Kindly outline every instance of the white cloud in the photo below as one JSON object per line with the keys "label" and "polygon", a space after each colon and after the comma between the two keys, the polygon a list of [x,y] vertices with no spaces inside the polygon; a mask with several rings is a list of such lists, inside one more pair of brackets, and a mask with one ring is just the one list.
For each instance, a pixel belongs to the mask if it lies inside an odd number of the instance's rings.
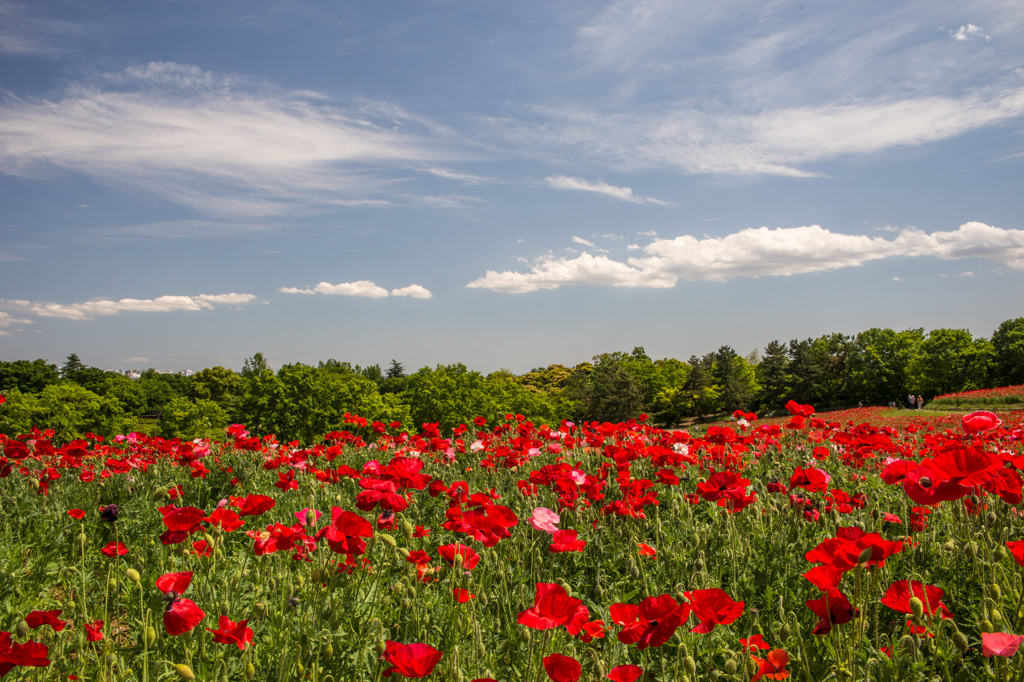
{"label": "white cloud", "polygon": [[327,282],[320,282],[314,289],[315,292],[331,295],[341,295],[372,298],[381,298],[389,295],[387,290],[368,280],[360,280],[353,282],[347,282],[336,284],[331,284]]}
{"label": "white cloud", "polygon": [[653,204],[663,206],[672,206],[671,202],[667,202],[659,199],[634,194],[631,188],[614,186],[601,181],[594,183],[580,178],[564,176],[552,176],[544,179],[550,187],[557,189],[593,192],[629,202],[643,204]]}
{"label": "white cloud", "polygon": [[78,303],[66,304],[51,302],[41,302],[0,300],[0,304],[10,305],[41,317],[53,317],[77,320],[86,320],[101,316],[111,316],[126,312],[165,312],[211,310],[218,306],[229,306],[236,307],[255,301],[257,296],[250,294],[229,293],[214,295],[203,294],[195,296],[167,295],[151,299],[141,299],[127,298],[117,300],[101,299]]}
{"label": "white cloud", "polygon": [[596,245],[592,242],[583,238],[577,236],[573,236],[572,239],[573,242],[579,244],[590,247],[595,247]]}
{"label": "white cloud", "polygon": [[119,361],[125,363],[147,363],[151,361],[145,357],[131,357],[129,358],[125,358]]}
{"label": "white cloud", "polygon": [[747,229],[722,237],[697,238],[685,235],[671,239],[657,238],[643,248],[643,255],[618,261],[605,256],[594,257],[586,253],[570,258],[541,257],[532,263],[528,272],[491,271],[466,286],[504,293],[519,293],[576,285],[602,285],[655,288],[673,287],[680,279],[691,281],[725,281],[741,277],[781,276],[812,273],[862,265],[871,261],[902,256],[930,256],[945,260],[968,258],[984,258],[1004,263],[1013,269],[1024,270],[1024,230],[1004,229],[970,221],[954,231],[926,233],[916,228],[905,229],[893,239],[834,233],[819,226],[770,229],[766,227]]}
{"label": "white cloud", "polygon": [[13,325],[24,324],[31,324],[32,320],[25,318],[21,318],[15,317],[6,312],[0,311],[0,330],[4,329]]}
{"label": "white cloud", "polygon": [[488,184],[497,182],[496,178],[481,176],[453,171],[441,168],[436,168],[432,167],[425,170],[430,174],[447,179],[460,181],[471,185]]}
{"label": "white cloud", "polygon": [[421,285],[416,284],[412,284],[405,287],[393,289],[391,292],[391,296],[406,296],[418,299],[430,299],[433,297],[431,292]]}
{"label": "white cloud", "polygon": [[381,200],[370,195],[388,190],[394,180],[392,170],[462,157],[452,150],[454,136],[442,127],[386,103],[356,100],[337,107],[305,92],[283,92],[234,76],[222,76],[188,65],[155,62],[143,67],[133,68],[95,84],[74,86],[54,99],[9,99],[0,104],[0,171],[20,176],[40,176],[55,169],[85,174],[117,188],[134,187],[210,213],[257,217],[307,210],[310,204],[350,200]]}
{"label": "white cloud", "polygon": [[949,31],[955,41],[966,41],[981,38],[985,40],[991,40],[991,36],[985,34],[982,28],[976,25],[968,23],[955,31]]}
{"label": "white cloud", "polygon": [[332,284],[325,282],[321,282],[313,288],[282,287],[278,291],[289,294],[315,294],[340,295],[369,298],[384,298],[389,296],[408,297],[420,299],[427,299],[432,298],[432,293],[422,285],[414,284],[389,291],[368,280]]}
{"label": "white cloud", "polygon": [[[903,146],[918,146],[950,138],[988,126],[1000,124],[1024,116],[1024,88],[1003,91],[982,89],[960,96],[932,96],[886,100],[866,100],[766,109],[753,113],[705,110],[690,102],[675,102],[627,112],[609,112],[581,105],[535,108],[543,123],[502,121],[498,133],[547,157],[556,149],[625,171],[666,170],[697,174],[779,175],[799,178],[820,177],[821,173],[804,166],[848,155],[868,155]],[[595,191],[626,200],[654,203],[659,201],[644,197],[631,198],[631,190],[564,176],[549,177],[548,183],[559,188]]]}

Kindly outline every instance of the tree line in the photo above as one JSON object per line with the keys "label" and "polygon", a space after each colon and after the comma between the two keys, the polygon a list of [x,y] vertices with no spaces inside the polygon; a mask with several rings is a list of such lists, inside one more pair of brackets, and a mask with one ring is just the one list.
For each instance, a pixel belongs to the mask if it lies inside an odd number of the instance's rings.
{"label": "tree line", "polygon": [[481,415],[492,422],[514,413],[537,423],[557,424],[562,418],[577,421],[621,421],[647,413],[655,423],[668,426],[739,409],[767,413],[779,410],[790,399],[824,408],[857,404],[902,405],[910,392],[930,398],[947,393],[1024,383],[1024,321],[1023,317],[1004,321],[990,338],[975,338],[965,329],[869,329],[852,336],[836,333],[785,343],[776,340],[744,357],[728,346],[687,360],[650,358],[643,347],[602,354],[572,367],[554,364],[517,375],[505,369],[485,375],[458,363],[425,367],[409,374],[396,359],[384,370],[379,364],[365,367],[331,359],[314,366],[294,362],[273,370],[261,352],[247,358],[240,373],[217,365],[188,377],[149,370],[136,380],[86,365],[74,353],[59,367],[44,360],[0,362],[0,392],[7,398],[0,410],[0,432],[12,435],[29,431],[34,425],[55,429],[56,439],[65,441],[92,433],[108,435],[142,429],[169,438],[217,437],[231,423],[245,423],[254,435],[277,434],[280,440],[308,443],[333,430],[347,428],[346,413],[384,424],[396,422],[409,426],[435,422],[444,433]]}

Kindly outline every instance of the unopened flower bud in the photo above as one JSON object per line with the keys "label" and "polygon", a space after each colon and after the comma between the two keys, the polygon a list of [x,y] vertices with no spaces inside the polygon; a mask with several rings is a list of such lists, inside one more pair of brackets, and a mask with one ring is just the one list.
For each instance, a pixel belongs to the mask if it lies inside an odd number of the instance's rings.
{"label": "unopened flower bud", "polygon": [[195,675],[190,667],[187,665],[178,663],[180,664],[172,664],[172,666],[179,677],[182,679],[190,681],[195,680]]}
{"label": "unopened flower bud", "polygon": [[126,577],[131,581],[135,583],[140,583],[141,577],[139,571],[133,568],[126,569]]}
{"label": "unopened flower bud", "polygon": [[388,534],[384,533],[380,533],[376,535],[386,544],[393,548],[397,548],[397,543],[394,537]]}
{"label": "unopened flower bud", "polygon": [[921,618],[924,613],[924,605],[921,599],[917,597],[911,597],[909,601],[909,605],[913,614],[915,618]]}
{"label": "unopened flower bud", "polygon": [[683,660],[683,668],[686,673],[690,678],[694,678],[696,674],[696,665],[695,661],[692,656],[686,656]]}

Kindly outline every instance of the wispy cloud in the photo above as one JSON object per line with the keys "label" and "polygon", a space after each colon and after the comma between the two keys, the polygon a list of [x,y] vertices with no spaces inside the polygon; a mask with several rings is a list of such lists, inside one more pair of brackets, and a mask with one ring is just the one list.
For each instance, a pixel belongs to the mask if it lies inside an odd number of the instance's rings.
{"label": "wispy cloud", "polygon": [[696,238],[687,234],[673,239],[656,239],[642,248],[643,255],[618,261],[606,256],[593,256],[587,253],[571,258],[556,258],[548,254],[534,261],[527,272],[491,271],[466,286],[504,293],[519,293],[577,285],[606,285],[628,287],[665,288],[674,286],[679,280],[720,282],[742,277],[784,276],[819,272],[862,265],[871,261],[902,256],[930,256],[945,260],[983,258],[1003,263],[1014,269],[1024,270],[1024,230],[1004,229],[970,221],[953,231],[927,233],[918,229],[905,229],[893,239],[835,233],[816,225],[800,227],[771,229],[765,227],[745,230],[723,237]]}
{"label": "wispy cloud", "polygon": [[340,295],[367,298],[382,298],[390,296],[407,297],[422,299],[428,299],[432,297],[431,292],[421,285],[413,284],[389,291],[369,280],[360,280],[358,281],[333,284],[326,282],[320,282],[314,288],[283,287],[279,289],[280,293],[309,295],[314,294]]}
{"label": "wispy cloud", "polygon": [[578,236],[573,236],[571,240],[575,243],[592,248],[596,246],[593,242]]}
{"label": "wispy cloud", "polygon": [[476,175],[467,173],[453,171],[446,169],[433,167],[426,169],[426,172],[432,175],[446,179],[455,180],[472,185],[489,184],[499,182],[497,178]]}
{"label": "wispy cloud", "polygon": [[614,186],[601,181],[595,183],[579,178],[560,175],[545,178],[545,182],[551,187],[557,189],[592,192],[629,202],[641,204],[651,204],[663,206],[672,206],[671,202],[664,201],[659,199],[634,194],[632,188]]}
{"label": "wispy cloud", "polygon": [[0,336],[6,336],[11,335],[7,328],[16,325],[32,324],[32,320],[27,318],[21,318],[13,316],[7,312],[0,311]]}
{"label": "wispy cloud", "polygon": [[463,157],[456,136],[445,128],[387,103],[359,100],[334,105],[315,93],[286,92],[236,76],[216,74],[190,65],[155,63],[133,68],[94,83],[75,85],[54,99],[9,99],[0,105],[0,171],[14,175],[41,176],[57,170],[81,173],[117,187],[132,186],[208,213],[258,217],[283,214],[334,201],[384,201],[378,194],[390,190],[394,171]]}
{"label": "wispy cloud", "polygon": [[89,22],[79,23],[45,17],[39,11],[38,3],[24,3],[0,0],[0,53],[20,55],[37,55],[52,56],[67,52],[70,45],[79,40],[106,36],[108,26]]}
{"label": "wispy cloud", "polygon": [[961,41],[973,40],[978,39],[991,40],[991,36],[984,33],[982,28],[973,24],[966,24],[953,31],[949,31],[954,40]]}
{"label": "wispy cloud", "polygon": [[41,317],[51,317],[75,320],[88,320],[97,317],[117,315],[122,313],[141,312],[166,312],[211,310],[218,306],[239,307],[255,301],[257,297],[251,294],[228,293],[226,294],[202,294],[194,296],[174,295],[166,295],[151,299],[124,298],[119,300],[103,299],[67,304],[51,302],[36,302],[20,300],[0,300],[0,305],[20,310]]}

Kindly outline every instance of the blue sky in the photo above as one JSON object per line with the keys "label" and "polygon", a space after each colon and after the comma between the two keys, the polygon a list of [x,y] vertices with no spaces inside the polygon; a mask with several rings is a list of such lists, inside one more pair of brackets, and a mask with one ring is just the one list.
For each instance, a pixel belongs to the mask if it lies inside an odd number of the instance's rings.
{"label": "blue sky", "polygon": [[363,365],[399,360],[408,368],[461,361],[480,372],[582,362],[595,354],[643,345],[652,357],[689,358],[729,344],[742,354],[779,340],[882,327],[966,328],[988,338],[1002,320],[1024,316],[1024,4],[1015,1],[799,2],[621,0],[617,2],[429,0],[374,2],[0,1],[0,360],[46,358],[59,364],[71,351],[98,367],[175,369],[232,366],[259,350],[275,365],[333,358]]}

